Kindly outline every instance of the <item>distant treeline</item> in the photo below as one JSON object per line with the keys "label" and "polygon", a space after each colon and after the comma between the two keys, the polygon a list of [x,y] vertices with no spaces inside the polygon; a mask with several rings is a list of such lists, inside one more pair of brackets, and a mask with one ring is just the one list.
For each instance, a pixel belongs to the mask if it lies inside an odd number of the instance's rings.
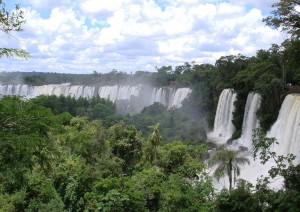
{"label": "distant treeline", "polygon": [[153,78],[151,73],[143,72],[137,72],[134,76],[126,73],[115,71],[109,73],[103,74],[95,72],[92,74],[80,74],[58,73],[31,72],[4,72],[0,73],[1,79],[1,84],[26,84],[35,86],[49,84],[55,84],[70,83],[76,85],[104,85],[121,84],[125,83],[126,84],[131,83],[133,77],[135,79],[134,83],[142,83],[151,82],[151,78]]}
{"label": "distant treeline", "polygon": [[[105,128],[108,128],[120,122],[130,125],[134,125],[138,131],[147,136],[151,133],[151,128],[148,127],[156,123],[160,123],[162,135],[165,144],[176,140],[185,142],[183,143],[193,144],[205,142],[206,138],[205,126],[202,126],[203,121],[195,116],[192,118],[189,114],[184,111],[184,108],[176,109],[174,108],[169,110],[161,104],[157,103],[143,109],[140,114],[122,116],[116,112],[116,105],[108,100],[102,99],[98,97],[94,97],[90,100],[83,98],[75,99],[74,97],[54,96],[40,96],[31,100],[35,104],[48,108],[56,115],[67,113],[75,117],[87,117],[89,121],[100,120]],[[67,117],[66,115],[61,117]]]}
{"label": "distant treeline", "polygon": [[165,66],[156,69],[156,72],[137,71],[133,74],[129,74],[125,72],[114,70],[108,73],[99,73],[95,71],[91,74],[81,74],[59,73],[31,72],[0,72],[0,84],[26,84],[36,86],[48,84],[55,84],[70,83],[74,85],[86,85],[93,86],[102,85],[129,84],[143,84],[161,87],[162,86],[169,86],[171,85],[179,87],[184,87],[190,85],[189,80],[184,77],[179,77],[177,69],[183,69],[179,72],[183,72],[186,67],[192,67],[188,62],[184,66],[176,67],[176,73],[173,71],[171,66]]}

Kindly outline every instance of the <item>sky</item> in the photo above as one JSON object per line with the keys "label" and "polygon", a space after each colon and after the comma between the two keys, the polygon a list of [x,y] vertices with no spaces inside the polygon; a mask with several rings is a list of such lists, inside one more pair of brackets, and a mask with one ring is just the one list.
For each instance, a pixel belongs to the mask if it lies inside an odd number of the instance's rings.
{"label": "sky", "polygon": [[156,67],[181,65],[185,62],[194,62],[198,64],[207,63],[214,64],[221,56],[241,54],[247,56],[254,56],[257,50],[270,48],[273,43],[279,44],[287,37],[284,33],[266,26],[261,20],[272,12],[271,5],[278,0],[140,0],[3,0],[7,8],[12,9],[15,4],[19,4],[25,13],[26,21],[22,32],[12,33],[14,36],[8,36],[0,31],[0,47],[21,48],[29,52],[32,57],[28,60],[16,58],[0,58],[0,72],[23,71],[70,73],[91,73],[95,71],[102,73],[107,73],[115,69],[122,72],[133,73],[140,70],[145,71],[155,71]]}

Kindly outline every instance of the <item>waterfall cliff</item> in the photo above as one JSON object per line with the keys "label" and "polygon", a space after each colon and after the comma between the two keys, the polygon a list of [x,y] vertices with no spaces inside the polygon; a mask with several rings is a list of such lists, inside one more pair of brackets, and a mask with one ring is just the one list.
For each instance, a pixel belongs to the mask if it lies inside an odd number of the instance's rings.
{"label": "waterfall cliff", "polygon": [[275,145],[275,152],[279,155],[286,155],[289,153],[296,155],[296,163],[300,163],[300,94],[288,94],[285,98],[280,110],[277,120],[273,125],[271,129],[268,133],[268,137],[273,137],[277,139],[278,145]]}
{"label": "waterfall cliff", "polygon": [[216,142],[216,143],[223,144],[231,137],[235,130],[235,128],[232,122],[233,114],[235,108],[234,107],[234,102],[236,99],[236,95],[233,91],[232,89],[224,89],[221,94],[219,98],[214,124],[214,128],[212,132],[208,134],[208,138]]}
{"label": "waterfall cliff", "polygon": [[[67,84],[51,84],[47,85],[38,86],[20,85],[0,85],[0,95],[15,95],[22,96],[26,98],[33,98],[42,95],[70,96],[78,99],[79,97],[90,98],[97,96],[107,99],[111,101],[116,102],[118,108],[118,104],[120,104],[125,108],[134,108],[134,112],[138,112],[144,108],[142,107],[148,106],[154,103],[154,102],[158,102],[169,108],[173,107],[177,108],[181,107],[182,102],[191,92],[191,88],[179,88],[177,89],[169,87],[165,87],[157,88],[148,86],[138,85],[123,85],[101,86],[94,87],[94,86],[73,85]],[[138,106],[132,106],[137,103]],[[124,107],[125,103],[128,106]]]}

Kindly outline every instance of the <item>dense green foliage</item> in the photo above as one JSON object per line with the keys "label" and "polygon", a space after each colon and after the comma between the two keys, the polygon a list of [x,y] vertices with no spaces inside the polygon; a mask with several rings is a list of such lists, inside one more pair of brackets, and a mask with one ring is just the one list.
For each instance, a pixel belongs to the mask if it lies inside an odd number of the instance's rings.
{"label": "dense green foliage", "polygon": [[125,124],[132,124],[147,137],[151,132],[150,126],[159,122],[161,126],[161,133],[163,138],[163,142],[166,143],[176,140],[180,140],[189,144],[198,144],[206,140],[206,131],[201,119],[196,116],[191,116],[184,111],[188,110],[184,107],[179,109],[169,109],[158,103],[156,103],[143,109],[139,114],[123,116],[117,113],[115,104],[107,100],[96,97],[89,99],[82,98],[76,99],[74,97],[54,96],[40,96],[31,100],[36,104],[51,109],[55,115],[61,114],[60,118],[67,121],[68,113],[73,116],[85,116],[90,120],[102,120],[103,126],[107,128],[117,123],[122,120]]}
{"label": "dense green foliage", "polygon": [[[207,150],[202,146],[191,146],[178,142],[173,142],[167,145],[162,145],[158,140],[155,144],[155,153],[156,161],[154,166],[149,156],[153,150],[153,136],[148,139],[138,132],[134,126],[121,123],[105,128],[99,120],[90,121],[85,117],[73,117],[65,112],[57,115],[53,114],[51,110],[37,104],[42,102],[41,98],[24,101],[16,97],[3,97],[0,101],[1,116],[0,137],[1,150],[0,154],[1,172],[0,176],[1,182],[0,209],[6,211],[41,211],[62,211],[66,210],[71,211],[156,211],[165,208],[192,211],[196,211],[211,207],[212,203],[211,198],[213,190],[211,182],[205,172],[203,157]],[[157,124],[153,129],[155,134],[159,134],[159,129]]]}
{"label": "dense green foliage", "polygon": [[143,109],[141,113],[126,117],[127,122],[135,125],[140,131],[146,135],[150,134],[151,130],[149,126],[159,122],[161,127],[160,126],[161,132],[164,142],[170,142],[176,140],[180,140],[186,143],[195,144],[203,142],[206,140],[206,131],[201,119],[196,117],[190,117],[188,113],[185,112],[187,108],[173,109],[168,110],[168,109],[162,105],[158,103],[154,103],[154,104]]}
{"label": "dense green foliage", "polygon": [[[230,190],[224,189],[219,193],[214,191],[210,177],[205,173],[206,167],[207,149],[206,145],[188,145],[176,140],[164,145],[164,140],[161,136],[160,125],[156,124],[151,127],[149,136],[142,135],[134,126],[120,122],[109,127],[103,127],[101,119],[90,121],[85,117],[73,117],[68,113],[53,114],[51,110],[40,105],[42,99],[22,100],[17,97],[3,97],[0,101],[0,143],[1,147],[0,156],[0,179],[0,211],[159,211],[249,211],[249,206],[252,211],[295,210],[299,207],[299,165],[284,166],[286,158],[267,153],[275,139],[267,139],[261,130],[255,134],[257,143],[255,153],[268,160],[270,155],[277,160],[277,166],[270,170],[270,177],[277,175],[283,175],[285,187],[278,191],[270,190],[267,186],[270,178],[262,179],[255,187],[246,181],[238,180],[237,187]],[[233,179],[239,174],[238,162],[247,162],[245,158],[240,157],[235,153],[231,153],[224,149],[211,160],[232,165],[231,169],[221,164],[219,174],[226,173]]]}
{"label": "dense green foliage", "polygon": [[46,96],[42,95],[32,100],[34,103],[51,109],[54,114],[57,115],[66,112],[70,113],[73,116],[87,116],[90,120],[94,120],[101,119],[103,122],[103,126],[107,127],[111,126],[116,123],[119,118],[116,113],[116,106],[111,101],[99,98],[100,97],[94,97],[91,99],[82,98],[76,99],[74,97],[66,96],[68,97],[62,96]]}

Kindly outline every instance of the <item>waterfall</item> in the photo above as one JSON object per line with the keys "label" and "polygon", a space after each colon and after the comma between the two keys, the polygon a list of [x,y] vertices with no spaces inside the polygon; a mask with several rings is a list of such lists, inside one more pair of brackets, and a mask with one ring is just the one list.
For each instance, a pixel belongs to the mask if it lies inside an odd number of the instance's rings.
{"label": "waterfall", "polygon": [[[275,137],[278,143],[274,145],[274,150],[277,155],[283,155],[292,154],[296,156],[295,164],[300,163],[300,94],[290,94],[285,97],[283,102],[277,119],[270,130],[267,134],[268,138]],[[224,144],[231,135],[232,131],[231,120],[233,108],[232,103],[234,101],[235,97],[231,89],[225,89],[221,94],[219,100],[215,120],[213,132],[209,133],[208,136],[209,140],[213,141],[218,144]],[[259,122],[256,113],[261,103],[261,96],[253,93],[249,93],[247,99],[244,115],[241,138],[231,145],[226,147],[235,150],[241,145],[249,148],[252,144],[252,129],[259,127]],[[250,165],[245,165],[241,166],[241,173],[240,178],[244,179],[254,184],[257,182],[257,178],[261,176],[269,176],[268,170],[275,166],[275,162],[273,160],[269,160],[266,164],[262,164],[259,159],[253,160],[251,149],[249,149],[245,154],[250,161]],[[283,183],[283,177],[279,177],[271,181],[270,186],[277,189],[282,187]]]}
{"label": "waterfall", "polygon": [[115,85],[113,86],[105,86],[99,87],[98,94],[100,98],[104,98],[114,102],[117,100],[131,100],[129,99],[133,96],[139,96],[141,86],[130,86],[126,85],[122,86]]}
{"label": "waterfall", "polygon": [[117,85],[113,85],[115,86],[104,86],[99,88],[99,97],[102,98],[107,99],[114,102],[117,100],[117,96],[119,88]]}
{"label": "waterfall", "polygon": [[62,95],[66,96],[70,96],[76,98],[76,99],[80,97],[81,94],[80,93],[81,89],[82,91],[81,86],[71,86],[69,87],[65,90],[64,89],[65,93]]}
{"label": "waterfall", "polygon": [[236,99],[236,95],[233,91],[232,89],[224,89],[221,94],[219,98],[216,114],[215,119],[213,132],[212,132],[208,134],[208,138],[220,144],[224,143],[231,137],[235,130],[235,128],[232,122],[234,107],[234,102]]}
{"label": "waterfall", "polygon": [[[38,96],[41,95],[54,95],[58,96],[62,95],[67,96],[71,96],[76,98],[76,96],[78,93],[78,86],[72,86],[71,88],[69,84],[58,84],[60,85],[52,84],[49,85],[35,86],[28,86],[30,90],[28,93],[28,95],[25,95],[25,97],[33,98]],[[22,96],[24,95],[19,94],[15,94],[18,95]]]}
{"label": "waterfall", "polygon": [[0,85],[0,95],[15,95],[26,96],[30,96],[33,91],[31,86],[25,85]]}
{"label": "waterfall", "polygon": [[285,98],[280,110],[277,120],[273,125],[271,129],[268,133],[268,137],[272,137],[276,138],[279,144],[275,146],[275,152],[279,155],[286,155],[290,153],[296,155],[296,161],[294,162],[300,163],[300,94],[288,94]]}
{"label": "waterfall", "polygon": [[[278,144],[274,144],[274,150],[277,155],[283,155],[285,156],[290,153],[296,155],[296,160],[294,161],[297,165],[300,161],[300,94],[288,94],[285,98],[281,106],[280,111],[278,117],[276,121],[271,128],[271,130],[267,133],[267,137],[271,138],[272,137],[276,138]],[[251,162],[250,166],[241,167],[242,169],[241,174],[241,178],[250,181],[251,183],[255,183],[257,177],[262,175],[267,176],[268,174],[267,170],[275,166],[275,162],[273,160],[269,160],[265,165],[261,164],[259,159],[254,161],[252,157],[250,157]],[[273,187],[277,189],[282,187],[283,183],[283,177],[278,177],[271,183],[271,187]],[[254,102],[254,96],[252,100]],[[250,115],[250,109],[249,112]]]}
{"label": "waterfall", "polygon": [[151,99],[151,104],[155,103],[153,102],[158,102],[169,108],[173,107],[176,108],[180,108],[183,100],[188,97],[192,90],[189,88],[179,88],[176,90],[172,88],[164,87],[160,88],[154,88],[152,92]]}
{"label": "waterfall", "polygon": [[169,100],[170,94],[171,96],[174,91],[172,88],[163,87],[161,88],[154,88],[152,92],[151,99],[151,104],[155,103],[153,102],[158,102],[164,105],[164,106],[168,106],[169,104]]}
{"label": "waterfall", "polygon": [[169,106],[170,107],[180,108],[181,106],[182,101],[190,94],[192,90],[188,88],[180,88],[178,89],[177,89],[175,93],[173,95],[170,103]]}
{"label": "waterfall", "polygon": [[19,85],[0,85],[0,95],[15,95],[22,96],[26,98],[33,98],[42,95],[70,96],[77,99],[81,97],[87,98],[91,98],[98,95],[100,97],[122,105],[125,109],[128,105],[128,108],[133,107],[135,108],[134,112],[140,112],[145,106],[149,106],[155,102],[158,102],[169,108],[174,107],[178,108],[181,107],[181,103],[191,92],[191,88],[182,88],[176,89],[168,87],[155,88],[146,86],[138,85],[122,85],[102,86],[92,87],[94,86],[72,85],[67,83],[63,84],[52,84],[39,86]]}
{"label": "waterfall", "polygon": [[95,96],[95,87],[86,86],[85,88],[84,86],[83,93],[82,97],[90,99],[91,98]]}
{"label": "waterfall", "polygon": [[238,142],[240,144],[241,144],[246,147],[250,148],[252,145],[252,132],[255,128],[259,127],[259,122],[256,113],[260,106],[261,102],[261,97],[259,94],[249,93],[247,98],[246,105],[244,113],[243,123],[242,128],[242,133],[241,137]]}
{"label": "waterfall", "polygon": [[119,90],[118,91],[117,99],[130,99],[132,95],[133,96],[139,96],[140,91],[140,87],[142,86],[130,86],[126,85],[124,86],[120,86]]}

